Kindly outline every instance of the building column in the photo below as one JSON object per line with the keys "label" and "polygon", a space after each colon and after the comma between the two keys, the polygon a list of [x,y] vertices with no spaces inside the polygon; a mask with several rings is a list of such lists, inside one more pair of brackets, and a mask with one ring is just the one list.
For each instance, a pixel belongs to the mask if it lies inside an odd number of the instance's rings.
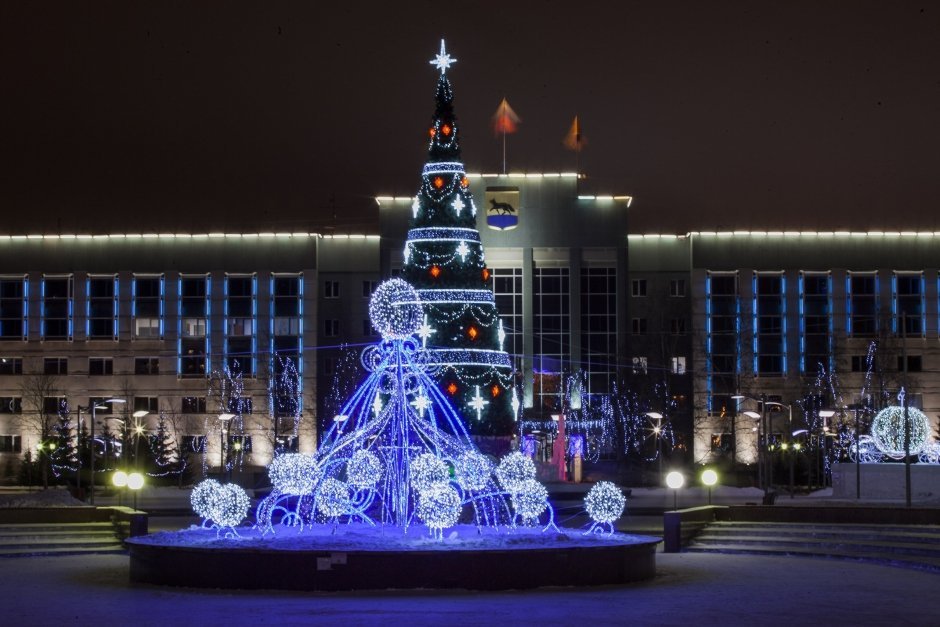
{"label": "building column", "polygon": [[523,351],[522,365],[523,375],[523,408],[532,408],[534,403],[534,374],[533,370],[534,350],[534,336],[533,332],[534,324],[533,299],[534,276],[534,257],[533,248],[525,247],[522,253],[522,266],[523,270],[522,285]]}
{"label": "building column", "polygon": [[[581,295],[582,291],[581,280],[581,247],[571,247],[569,251],[569,336],[570,340],[569,353],[569,361],[571,365],[570,374],[575,375],[583,370],[582,363],[581,307]],[[581,401],[579,392],[577,398],[571,397],[572,408],[579,408]]]}

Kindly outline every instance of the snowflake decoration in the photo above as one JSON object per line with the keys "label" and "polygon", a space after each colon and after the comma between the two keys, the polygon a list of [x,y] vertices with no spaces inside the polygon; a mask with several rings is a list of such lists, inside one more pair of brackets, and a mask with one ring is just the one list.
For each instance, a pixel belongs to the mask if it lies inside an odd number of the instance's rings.
{"label": "snowflake decoration", "polygon": [[411,207],[413,212],[413,217],[416,218],[421,207],[420,198],[416,195]]}
{"label": "snowflake decoration", "polygon": [[477,420],[481,420],[481,412],[489,402],[482,397],[480,393],[480,386],[477,385],[475,388],[475,395],[468,404],[471,408],[476,410],[477,416]]}
{"label": "snowflake decoration", "polygon": [[470,249],[465,241],[460,241],[460,242],[455,252],[461,257],[461,262],[466,262],[467,255],[470,253]]}
{"label": "snowflake decoration", "polygon": [[376,416],[380,414],[383,408],[383,405],[380,394],[381,393],[377,392],[374,400],[372,406],[372,408]]}
{"label": "snowflake decoration", "polygon": [[424,417],[424,413],[428,408],[430,404],[429,398],[424,394],[424,390],[421,389],[418,396],[409,404],[414,407],[419,412],[419,416],[423,418]]}
{"label": "snowflake decoration", "polygon": [[462,210],[466,206],[458,194],[455,198],[452,204],[452,207],[455,211],[458,216],[459,216]]}
{"label": "snowflake decoration", "polygon": [[431,327],[428,322],[428,317],[426,314],[424,317],[423,324],[418,327],[417,334],[422,341],[422,348],[426,348],[427,341],[430,336],[436,333],[436,329]]}

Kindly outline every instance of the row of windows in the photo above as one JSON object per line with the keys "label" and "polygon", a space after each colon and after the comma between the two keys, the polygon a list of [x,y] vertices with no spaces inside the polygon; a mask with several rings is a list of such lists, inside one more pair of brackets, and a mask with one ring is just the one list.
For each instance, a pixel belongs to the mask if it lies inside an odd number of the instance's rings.
{"label": "row of windows", "polygon": [[[324,280],[323,297],[327,299],[337,299],[341,297],[341,282],[336,280]],[[374,292],[378,284],[376,280],[363,280],[361,284],[362,288],[361,293],[362,298],[369,299]]]}
{"label": "row of windows", "polygon": [[[206,414],[208,405],[206,396],[181,397],[179,409],[181,414]],[[160,412],[159,396],[135,396],[133,403],[127,410],[135,412],[143,411],[155,415]],[[66,397],[58,396],[43,397],[42,411],[47,414],[55,414],[67,409],[74,415],[76,408],[69,405]],[[125,413],[123,407],[103,402],[109,397],[90,397],[88,405],[96,405],[96,415],[109,415]],[[23,399],[19,396],[0,397],[0,414],[19,414],[23,412]],[[242,414],[251,414],[253,410],[253,399],[249,397],[239,398],[237,410]]]}
{"label": "row of windows", "polygon": [[[672,335],[685,335],[687,332],[687,320],[684,318],[671,318],[669,321],[668,333]],[[631,333],[634,335],[647,335],[649,328],[648,319],[644,318],[633,318],[631,321]]]}
{"label": "row of windows", "polygon": [[[686,281],[683,279],[671,279],[669,285],[669,297],[682,297],[686,296]],[[648,295],[646,279],[633,279],[631,282],[631,293],[633,297],[645,297]]]}

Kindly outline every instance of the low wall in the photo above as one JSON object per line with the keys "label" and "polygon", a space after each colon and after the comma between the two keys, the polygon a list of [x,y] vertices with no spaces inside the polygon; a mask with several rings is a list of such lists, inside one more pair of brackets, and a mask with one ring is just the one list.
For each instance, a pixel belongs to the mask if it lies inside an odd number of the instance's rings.
{"label": "low wall", "polygon": [[[905,500],[905,465],[901,463],[864,463],[860,465],[861,475],[861,498],[868,500]],[[940,497],[940,464],[922,464],[911,464],[911,494],[913,500],[924,500]],[[856,499],[856,463],[837,463],[832,466],[832,476],[833,498],[848,499]]]}
{"label": "low wall", "polygon": [[0,508],[0,524],[14,525],[19,524],[66,524],[104,522],[113,522],[117,524],[128,524],[128,536],[146,535],[148,531],[148,513],[121,506],[108,507],[79,506],[75,507],[10,508]]}

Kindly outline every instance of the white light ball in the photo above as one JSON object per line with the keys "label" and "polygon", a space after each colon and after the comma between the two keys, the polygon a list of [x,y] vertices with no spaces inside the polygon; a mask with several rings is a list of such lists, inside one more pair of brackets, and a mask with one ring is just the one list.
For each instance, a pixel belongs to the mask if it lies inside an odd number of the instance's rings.
{"label": "white light ball", "polygon": [[423,318],[423,311],[416,291],[410,284],[399,278],[394,278],[380,284],[372,295],[369,305],[369,314],[372,324],[386,340],[397,339],[405,339],[413,335],[421,325]]}
{"label": "white light ball", "polygon": [[411,460],[410,466],[410,482],[419,493],[436,486],[448,483],[450,479],[448,466],[444,461],[435,455],[430,453],[424,453]]}
{"label": "white light ball", "polygon": [[302,496],[311,494],[319,478],[320,471],[314,459],[310,456],[298,453],[285,453],[275,457],[268,469],[269,476],[273,485],[278,491],[287,494]]}
{"label": "white light ball", "polygon": [[[890,406],[880,411],[874,418],[871,428],[871,433],[876,446],[885,455],[894,459],[903,459],[905,455],[905,425],[904,408],[899,406]],[[910,437],[909,450],[911,455],[918,455],[928,443],[930,436],[929,420],[923,412],[913,407],[907,407],[910,428]]]}
{"label": "white light ball", "polygon": [[455,473],[457,482],[464,490],[480,490],[485,488],[489,480],[493,470],[493,463],[484,455],[475,451],[468,451],[458,456],[455,462]]}
{"label": "white light ball", "polygon": [[533,460],[527,456],[519,452],[512,452],[502,458],[496,470],[496,474],[500,484],[505,490],[511,493],[518,492],[526,481],[535,479],[536,473],[536,469]]}
{"label": "white light ball", "polygon": [[206,519],[211,518],[211,505],[215,499],[215,494],[221,486],[219,482],[213,479],[206,479],[195,486],[192,491],[191,496],[191,505],[194,512],[202,518]]}
{"label": "white light ball", "polygon": [[358,450],[347,463],[347,482],[352,486],[359,489],[372,487],[378,482],[381,477],[383,470],[383,465],[377,456],[370,451],[364,450]]}
{"label": "white light ball", "polygon": [[349,488],[347,484],[334,478],[327,478],[321,484],[316,496],[316,510],[328,518],[334,518],[349,512],[351,500],[349,492]]}
{"label": "white light ball", "polygon": [[460,516],[462,505],[457,491],[451,486],[447,484],[438,484],[420,493],[416,513],[419,518],[431,529],[442,529],[450,527],[456,524]]}
{"label": "white light ball", "polygon": [[540,483],[534,479],[527,479],[519,484],[518,489],[514,491],[511,497],[512,506],[516,513],[521,516],[524,522],[534,522],[548,506],[547,498],[548,496],[546,488]]}
{"label": "white light ball", "polygon": [[611,523],[621,517],[625,508],[626,498],[618,487],[609,481],[600,481],[591,488],[585,499],[585,508],[592,520],[601,523]]}
{"label": "white light ball", "polygon": [[244,489],[235,484],[225,484],[220,486],[214,494],[214,500],[212,501],[209,518],[219,526],[235,527],[245,519],[250,506],[250,500]]}
{"label": "white light ball", "polygon": [[678,489],[684,485],[685,479],[683,474],[677,471],[673,471],[668,473],[665,480],[668,487],[672,489]]}

